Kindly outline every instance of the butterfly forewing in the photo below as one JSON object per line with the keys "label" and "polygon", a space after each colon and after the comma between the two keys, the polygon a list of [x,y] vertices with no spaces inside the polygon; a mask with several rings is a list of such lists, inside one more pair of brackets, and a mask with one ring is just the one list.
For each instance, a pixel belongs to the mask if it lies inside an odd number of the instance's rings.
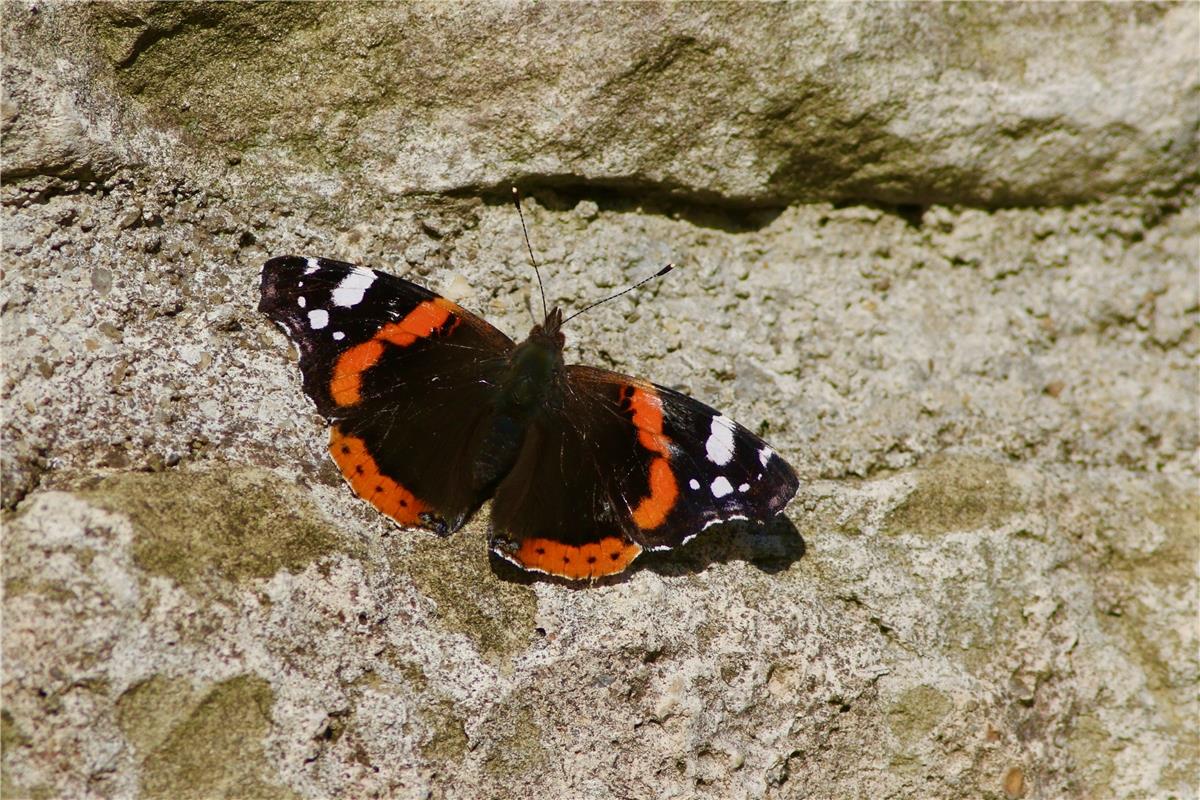
{"label": "butterfly forewing", "polygon": [[298,348],[305,390],[331,424],[330,453],[355,492],[400,523],[453,530],[487,497],[488,487],[474,485],[471,469],[483,416],[491,405],[498,376],[504,370],[512,343],[503,333],[448,300],[403,279],[342,262],[291,256],[272,259],[263,267],[260,309],[283,327]]}
{"label": "butterfly forewing", "polygon": [[669,548],[689,540],[701,530],[721,522],[740,520],[766,522],[782,511],[798,490],[798,477],[790,465],[763,440],[720,412],[688,396],[662,386],[655,386],[663,408],[664,434],[670,442],[671,462],[680,498],[673,507],[664,527],[648,533],[644,543],[652,549]]}

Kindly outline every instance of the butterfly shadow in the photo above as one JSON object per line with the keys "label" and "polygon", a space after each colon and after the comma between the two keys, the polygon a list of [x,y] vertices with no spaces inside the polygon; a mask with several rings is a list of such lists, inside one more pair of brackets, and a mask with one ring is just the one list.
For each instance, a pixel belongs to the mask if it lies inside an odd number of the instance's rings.
{"label": "butterfly shadow", "polygon": [[783,514],[764,524],[736,521],[714,525],[683,546],[667,551],[645,552],[623,573],[583,582],[522,570],[492,553],[490,560],[492,571],[500,580],[527,585],[538,583],[558,584],[571,589],[584,590],[597,586],[614,585],[628,581],[642,569],[671,577],[702,573],[713,564],[743,561],[770,575],[786,571],[806,554],[806,544],[796,526]]}

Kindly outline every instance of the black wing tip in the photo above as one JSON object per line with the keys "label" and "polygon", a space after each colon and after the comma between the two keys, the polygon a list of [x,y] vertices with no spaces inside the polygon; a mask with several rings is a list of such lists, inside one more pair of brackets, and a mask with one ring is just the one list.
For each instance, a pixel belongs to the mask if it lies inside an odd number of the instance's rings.
{"label": "black wing tip", "polygon": [[260,271],[260,299],[258,310],[275,318],[273,311],[278,308],[283,299],[287,294],[290,277],[302,268],[307,268],[310,262],[307,258],[295,255],[286,255],[269,258],[263,265]]}
{"label": "black wing tip", "polygon": [[265,275],[269,271],[273,272],[297,269],[308,264],[308,259],[302,256],[294,255],[283,255],[273,257],[264,262],[261,273]]}
{"label": "black wing tip", "polygon": [[798,490],[798,482],[791,482],[783,487],[775,496],[769,506],[771,510],[770,519],[785,512],[787,507],[795,497]]}
{"label": "black wing tip", "polygon": [[777,485],[768,502],[768,514],[763,521],[771,519],[784,512],[797,493],[799,486],[799,477],[794,468],[776,452],[772,452],[772,463],[768,467]]}
{"label": "black wing tip", "polygon": [[260,274],[265,284],[268,277],[297,268],[307,262],[303,257],[290,255],[272,257],[265,262],[260,270]]}

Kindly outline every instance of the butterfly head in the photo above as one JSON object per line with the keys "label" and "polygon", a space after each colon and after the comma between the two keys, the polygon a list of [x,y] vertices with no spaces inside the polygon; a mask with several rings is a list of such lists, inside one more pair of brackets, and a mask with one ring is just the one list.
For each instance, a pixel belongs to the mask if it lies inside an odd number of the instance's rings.
{"label": "butterfly head", "polygon": [[561,331],[563,323],[563,315],[560,308],[556,307],[547,313],[542,323],[533,327],[530,334],[530,338],[539,338],[551,341],[558,340],[560,348],[565,339]]}
{"label": "butterfly head", "polygon": [[548,312],[543,322],[533,326],[527,338],[514,353],[513,363],[521,363],[524,351],[529,351],[529,355],[524,355],[524,359],[531,359],[535,362],[550,364],[555,361],[561,367],[563,350],[565,343],[565,336],[561,330],[563,319],[562,310],[556,307]]}

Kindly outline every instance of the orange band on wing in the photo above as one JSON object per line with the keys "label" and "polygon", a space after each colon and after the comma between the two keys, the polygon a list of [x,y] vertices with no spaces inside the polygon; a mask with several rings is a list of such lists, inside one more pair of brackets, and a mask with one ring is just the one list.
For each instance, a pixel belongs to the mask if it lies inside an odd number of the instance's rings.
{"label": "orange band on wing", "polygon": [[669,456],[668,447],[670,439],[663,434],[663,417],[661,400],[657,394],[635,387],[629,400],[632,413],[632,420],[638,431],[639,442],[644,448],[664,456]]}
{"label": "orange band on wing", "polygon": [[419,524],[421,512],[427,511],[429,507],[398,482],[382,474],[376,462],[372,457],[361,439],[343,433],[335,426],[330,431],[330,452],[341,471],[358,495],[372,504],[381,512],[405,525]]}
{"label": "orange band on wing", "polygon": [[410,345],[418,339],[430,336],[435,331],[444,325],[451,314],[452,304],[440,298],[418,304],[401,322],[388,324],[375,334],[375,338],[387,341],[398,346],[404,347]]}
{"label": "orange band on wing", "polygon": [[641,528],[645,530],[656,528],[665,522],[678,497],[678,486],[668,461],[664,458],[656,458],[651,462],[649,472],[650,494],[640,502],[633,512],[633,521]]}
{"label": "orange band on wing", "polygon": [[335,366],[333,376],[329,386],[330,394],[335,403],[341,406],[354,405],[361,401],[362,373],[376,364],[382,355],[384,348],[379,341],[373,339],[350,348],[340,356]]}
{"label": "orange band on wing", "polygon": [[519,549],[512,555],[523,567],[575,580],[600,577],[621,572],[643,551],[639,545],[614,536],[608,536],[596,543],[574,546],[542,538],[533,538],[523,541]]}
{"label": "orange band on wing", "polygon": [[430,336],[444,325],[458,307],[444,298],[436,298],[419,304],[400,321],[383,326],[372,339],[350,348],[341,355],[335,365],[329,387],[331,397],[338,406],[350,406],[361,402],[362,373],[376,365],[384,352],[383,342],[405,348],[419,339]]}

